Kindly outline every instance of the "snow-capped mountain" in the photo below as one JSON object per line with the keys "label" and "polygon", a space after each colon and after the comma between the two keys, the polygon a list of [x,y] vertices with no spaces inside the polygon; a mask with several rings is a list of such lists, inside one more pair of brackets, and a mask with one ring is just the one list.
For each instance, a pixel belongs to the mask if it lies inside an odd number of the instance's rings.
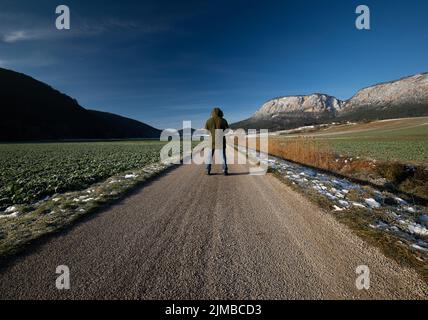
{"label": "snow-capped mountain", "polygon": [[352,117],[356,120],[362,117],[370,119],[377,118],[383,119],[394,117],[406,117],[428,115],[428,73],[424,73],[404,78],[394,81],[378,84],[361,90],[345,103],[338,116],[342,118]]}
{"label": "snow-capped mountain", "polygon": [[254,117],[258,117],[262,118],[271,116],[276,116],[282,113],[296,112],[311,113],[330,113],[334,114],[342,108],[343,102],[331,96],[323,94],[313,94],[306,96],[291,96],[276,98],[267,102],[255,113]]}
{"label": "snow-capped mountain", "polygon": [[332,122],[333,121],[354,121],[388,119],[393,118],[423,116],[428,115],[428,73],[423,73],[393,81],[379,84],[365,88],[356,93],[352,98],[346,101],[342,101],[332,96],[325,94],[315,94],[304,96],[289,96],[276,98],[268,101],[249,119],[233,124],[232,128],[282,130],[296,128],[301,126]]}

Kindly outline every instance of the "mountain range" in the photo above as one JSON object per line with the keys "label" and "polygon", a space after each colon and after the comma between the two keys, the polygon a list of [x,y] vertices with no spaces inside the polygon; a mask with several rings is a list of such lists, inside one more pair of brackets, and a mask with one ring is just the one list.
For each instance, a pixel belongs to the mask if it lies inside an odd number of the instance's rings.
{"label": "mountain range", "polygon": [[[159,138],[161,131],[145,123],[110,113],[85,109],[74,99],[56,90],[48,85],[23,74],[0,68],[0,141],[70,140],[99,139]],[[348,100],[342,101],[330,95],[319,93],[303,96],[287,96],[275,98],[268,101],[249,119],[232,124],[231,128],[282,130],[323,123],[388,119],[407,117],[428,116],[428,73],[423,73],[393,81],[382,83],[362,89]]]}
{"label": "mountain range", "polygon": [[86,109],[80,106],[76,100],[29,76],[6,69],[0,68],[0,141],[16,141],[94,139],[118,139],[141,138],[159,138],[161,131],[141,122],[110,113]]}
{"label": "mountain range", "polygon": [[368,87],[361,90],[348,100],[342,101],[330,95],[317,93],[305,96],[288,96],[275,98],[264,103],[260,109],[250,118],[233,124],[231,128],[281,130],[297,128],[302,126],[333,122],[376,120],[407,117],[428,116],[428,73],[423,73],[393,81],[387,82]]}

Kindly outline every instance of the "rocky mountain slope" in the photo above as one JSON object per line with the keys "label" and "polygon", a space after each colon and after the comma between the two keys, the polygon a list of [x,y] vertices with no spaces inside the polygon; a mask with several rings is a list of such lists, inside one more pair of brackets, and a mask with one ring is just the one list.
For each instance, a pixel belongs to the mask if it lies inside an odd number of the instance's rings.
{"label": "rocky mountain slope", "polygon": [[264,117],[275,117],[284,112],[296,112],[320,114],[329,113],[333,115],[342,108],[343,102],[334,97],[323,94],[313,94],[308,96],[292,96],[277,98],[267,102],[262,107],[262,108],[255,113],[255,117],[263,118]]}
{"label": "rocky mountain slope", "polygon": [[331,96],[323,94],[314,94],[306,96],[289,96],[276,98],[267,102],[249,119],[233,124],[231,128],[256,129],[260,129],[281,130],[287,128],[293,128],[312,124],[328,122],[335,118],[338,112],[343,107],[343,102]]}
{"label": "rocky mountain slope", "polygon": [[346,102],[325,94],[314,94],[306,96],[292,96],[276,98],[267,102],[249,119],[233,124],[232,128],[282,130],[291,129],[302,126],[339,121],[350,121],[375,120],[405,117],[423,116],[428,115],[428,73],[411,76],[395,81],[379,84],[363,89]]}
{"label": "rocky mountain slope", "polygon": [[110,113],[88,110],[80,106],[77,101],[45,84],[30,77],[16,72],[0,68],[0,141],[62,140],[67,139],[114,139],[137,138],[157,138],[161,135],[159,130],[141,122]]}
{"label": "rocky mountain slope", "polygon": [[338,116],[340,119],[353,120],[367,119],[371,120],[406,117],[421,116],[428,115],[428,73],[424,73],[389,82],[379,84],[361,90],[345,103]]}

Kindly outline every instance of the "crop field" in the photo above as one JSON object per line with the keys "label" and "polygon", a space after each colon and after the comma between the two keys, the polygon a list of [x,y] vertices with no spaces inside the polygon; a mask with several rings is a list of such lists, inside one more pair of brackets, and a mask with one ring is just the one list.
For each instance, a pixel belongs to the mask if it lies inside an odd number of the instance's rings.
{"label": "crop field", "polygon": [[[345,156],[368,158],[385,161],[393,161],[428,164],[428,117],[422,117],[420,118],[415,118],[379,121],[369,123],[341,125],[306,133],[300,134],[312,138],[316,141],[328,146],[334,152]],[[289,134],[279,136],[284,139],[295,138],[299,134]]]}
{"label": "crop field", "polygon": [[118,142],[92,142],[58,143],[10,144],[0,144],[0,212],[15,204],[28,204],[54,194],[85,189],[92,184],[124,171],[142,167],[159,161],[160,150],[165,143],[157,141],[122,141]]}
{"label": "crop field", "polygon": [[371,183],[383,187],[387,187],[395,192],[403,192],[428,200],[428,117],[411,118],[387,120],[364,123],[353,123],[305,127],[286,132],[281,132],[271,135],[269,142],[269,150],[271,154],[293,161]]}
{"label": "crop field", "polygon": [[329,144],[334,151],[340,154],[351,156],[361,156],[378,160],[382,160],[386,161],[390,160],[409,163],[428,163],[428,141],[425,142],[421,141],[407,141],[403,140],[399,141],[374,141],[362,140],[348,139],[346,140],[337,140],[329,141]]}

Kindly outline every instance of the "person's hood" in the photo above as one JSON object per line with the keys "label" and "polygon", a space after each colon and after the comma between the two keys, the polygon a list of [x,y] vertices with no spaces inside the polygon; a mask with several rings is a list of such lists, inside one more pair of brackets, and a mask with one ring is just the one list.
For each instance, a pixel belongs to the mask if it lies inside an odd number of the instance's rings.
{"label": "person's hood", "polygon": [[221,118],[223,117],[223,113],[221,109],[219,108],[214,108],[211,114],[213,118],[214,117]]}

